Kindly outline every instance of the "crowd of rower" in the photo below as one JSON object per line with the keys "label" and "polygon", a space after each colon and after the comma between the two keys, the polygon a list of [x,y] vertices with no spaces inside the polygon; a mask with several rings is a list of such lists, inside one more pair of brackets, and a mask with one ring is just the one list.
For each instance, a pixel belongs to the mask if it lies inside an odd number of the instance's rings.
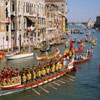
{"label": "crowd of rower", "polygon": [[93,51],[92,47],[90,48],[86,50],[85,50],[83,54],[78,56],[78,55],[75,54],[75,60],[83,60],[87,59],[89,55],[91,55]]}
{"label": "crowd of rower", "polygon": [[45,65],[41,65],[40,67],[40,65],[37,67],[33,66],[32,68],[28,68],[27,71],[24,67],[23,69],[20,73],[22,79],[22,83],[24,84],[32,81],[36,81],[37,79],[41,79],[41,78],[46,76],[47,75],[54,74],[56,72],[60,71],[63,66],[63,63],[59,63],[56,61],[52,62],[51,62]]}
{"label": "crowd of rower", "polygon": [[0,75],[0,82],[3,82],[3,80],[7,80],[6,81],[7,84],[11,79],[12,81],[12,78],[16,77],[21,76],[21,80],[22,84],[24,84],[32,81],[36,81],[37,79],[41,79],[41,78],[46,76],[47,75],[54,74],[55,72],[59,72],[63,66],[63,62],[62,61],[58,63],[58,61],[56,60],[54,61],[52,61],[46,64],[42,65],[39,64],[36,68],[36,66],[25,68],[24,68],[20,71],[16,68],[17,69],[13,69],[11,66],[11,68],[7,68],[5,67],[1,70]]}

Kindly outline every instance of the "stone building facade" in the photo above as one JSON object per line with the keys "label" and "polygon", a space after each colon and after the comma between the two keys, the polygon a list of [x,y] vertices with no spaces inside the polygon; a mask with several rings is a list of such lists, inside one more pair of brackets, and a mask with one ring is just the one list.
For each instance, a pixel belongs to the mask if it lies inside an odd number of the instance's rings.
{"label": "stone building facade", "polygon": [[58,36],[62,33],[62,23],[63,25],[62,20],[63,15],[61,11],[59,10],[57,5],[52,3],[46,3],[46,30],[47,32],[45,33],[48,33],[48,38],[49,40],[54,38]]}
{"label": "stone building facade", "polygon": [[[2,4],[0,0],[0,10],[3,10],[4,10],[4,13],[1,13],[1,11],[0,12],[0,32],[2,36],[0,36],[3,40],[3,35],[8,38],[9,38],[9,48],[11,48],[13,42],[13,48],[14,46],[16,47],[20,45],[21,45],[22,47],[23,43],[27,45],[28,44],[28,40],[30,37],[32,45],[34,43],[35,43],[43,41],[46,32],[45,19],[46,18],[45,13],[45,0],[2,0]],[[39,25],[37,29],[38,30],[34,30],[36,25],[38,24]],[[4,46],[6,50],[7,46],[7,43],[5,42]],[[4,37],[4,41],[6,41],[6,37],[5,39]],[[1,45],[0,45],[1,47],[3,46]],[[3,14],[3,16],[1,15]],[[1,33],[2,32],[4,33]]]}
{"label": "stone building facade", "polygon": [[100,30],[100,16],[97,16],[96,18],[96,22],[94,26],[96,28],[94,29]]}
{"label": "stone building facade", "polygon": [[[62,27],[61,31],[64,32],[65,32],[65,20],[67,12],[67,4],[65,0],[45,0],[47,5],[47,3],[51,3],[54,4],[58,6],[58,10],[59,10],[62,17],[61,22],[62,22],[61,29]],[[59,21],[59,23],[60,23],[60,22]]]}
{"label": "stone building facade", "polygon": [[[5,0],[1,0],[3,1],[0,1],[0,49],[6,49],[11,47],[11,40],[10,36],[11,38],[10,24],[10,13],[9,15],[10,9],[9,10],[10,5],[8,1],[8,3],[5,2]],[[9,46],[8,47],[8,45],[9,45]]]}
{"label": "stone building facade", "polygon": [[[1,0],[0,3],[0,41],[1,39],[0,45],[0,49],[8,49],[12,47],[16,47],[25,45],[28,45],[30,39],[32,44],[35,44],[40,43],[45,40],[48,38],[46,37],[54,37],[54,35],[47,34],[49,33],[53,34],[54,33],[61,33],[65,31],[65,23],[66,9],[67,3],[63,0]],[[45,4],[48,5],[49,3],[49,7],[45,6]],[[38,25],[37,29],[34,28]],[[52,9],[53,11],[49,10]],[[52,4],[54,5],[51,5]]]}

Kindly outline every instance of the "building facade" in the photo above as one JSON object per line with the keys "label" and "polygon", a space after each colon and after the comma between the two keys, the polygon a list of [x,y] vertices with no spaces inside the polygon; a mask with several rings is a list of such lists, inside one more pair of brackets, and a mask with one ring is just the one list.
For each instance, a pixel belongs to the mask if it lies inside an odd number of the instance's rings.
{"label": "building facade", "polygon": [[[47,3],[51,3],[54,4],[58,6],[58,10],[59,10],[62,17],[61,21],[62,23],[61,27],[62,27],[61,31],[64,32],[65,32],[65,20],[67,12],[67,4],[65,0],[45,0],[47,5]],[[60,21],[59,22],[60,24]]]}
{"label": "building facade", "polygon": [[1,2],[0,0],[0,42],[1,40],[0,45],[0,49],[6,49],[11,47],[11,39],[10,36],[11,38],[10,24],[10,13],[9,15],[10,9],[9,10],[10,4],[5,1],[6,0],[2,0]]}
{"label": "building facade", "polygon": [[[8,47],[7,44],[8,43],[10,49],[12,46],[15,47],[19,46],[28,45],[28,41],[30,37],[30,39],[32,44],[35,43],[37,43],[43,41],[46,32],[45,19],[46,18],[45,13],[45,0],[2,0],[2,3],[0,0],[0,36],[1,34],[0,39],[1,37],[3,42],[4,39],[4,47],[2,42],[1,45],[0,43],[0,47],[6,49]],[[35,29],[36,25],[38,25],[37,29]],[[3,11],[4,13],[1,13],[2,10],[5,10]],[[6,42],[6,40],[9,40],[9,42]],[[3,16],[1,15],[3,14]]]}
{"label": "building facade", "polygon": [[98,30],[100,30],[100,16],[97,16],[96,18],[96,22],[94,27]]}

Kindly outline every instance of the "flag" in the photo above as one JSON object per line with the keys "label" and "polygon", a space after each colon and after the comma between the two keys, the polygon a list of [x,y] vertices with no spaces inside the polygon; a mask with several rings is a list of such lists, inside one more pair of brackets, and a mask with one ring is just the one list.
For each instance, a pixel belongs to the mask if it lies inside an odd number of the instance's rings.
{"label": "flag", "polygon": [[32,32],[32,30],[33,29],[29,28],[29,32]]}
{"label": "flag", "polygon": [[8,23],[10,23],[10,18],[8,16]]}
{"label": "flag", "polygon": [[98,66],[100,70],[100,65],[98,65]]}
{"label": "flag", "polygon": [[70,46],[69,50],[72,51],[73,51],[73,45],[72,40],[71,38]]}
{"label": "flag", "polygon": [[36,30],[39,26],[39,25],[38,23],[35,27]]}

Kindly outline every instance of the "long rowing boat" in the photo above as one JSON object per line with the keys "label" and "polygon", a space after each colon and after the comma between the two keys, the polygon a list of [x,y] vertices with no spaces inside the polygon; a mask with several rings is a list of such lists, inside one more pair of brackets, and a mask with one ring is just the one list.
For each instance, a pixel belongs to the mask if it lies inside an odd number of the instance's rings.
{"label": "long rowing boat", "polygon": [[72,71],[74,69],[73,64],[74,64],[74,60],[73,58],[71,62],[69,62],[69,64],[63,67],[62,68],[59,72],[55,72],[54,74],[50,74],[50,76],[48,75],[45,77],[41,77],[43,78],[36,80],[38,81],[33,81],[30,83],[25,84],[21,84],[21,81],[18,83],[14,85],[4,86],[0,86],[1,91],[0,89],[0,95],[4,95],[17,92],[29,89],[34,88],[47,83],[57,79],[59,78],[68,72]]}
{"label": "long rowing boat", "polygon": [[60,52],[60,50],[58,48],[56,53],[55,53],[51,56],[44,56],[40,57],[36,56],[37,60],[41,60],[52,59],[56,57]]}

